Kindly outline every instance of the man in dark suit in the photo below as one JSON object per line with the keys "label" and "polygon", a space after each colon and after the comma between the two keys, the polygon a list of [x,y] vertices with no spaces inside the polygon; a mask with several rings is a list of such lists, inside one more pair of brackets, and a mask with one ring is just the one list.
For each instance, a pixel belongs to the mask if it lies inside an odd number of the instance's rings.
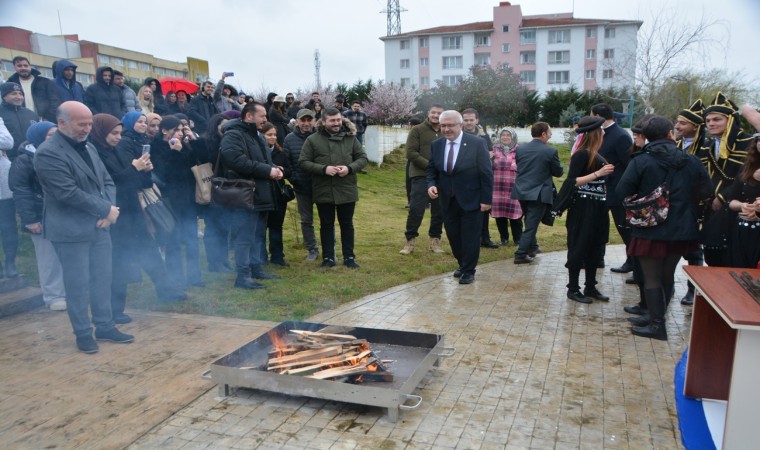
{"label": "man in dark suit", "polygon": [[[95,339],[123,343],[133,342],[134,337],[117,330],[112,319],[110,290],[112,273],[111,244],[109,228],[119,217],[119,208],[115,206],[115,185],[98,155],[97,150],[86,141],[93,124],[91,111],[82,103],[71,101],[62,103],[57,112],[58,132],[38,147],[34,161],[35,170],[44,193],[43,236],[52,242],[61,263],[67,300],[67,310],[79,350],[85,353],[96,353],[99,347],[93,338],[91,325],[95,324]],[[92,310],[92,321],[87,310]]]}
{"label": "man in dark suit", "polygon": [[483,212],[491,209],[493,185],[493,172],[487,148],[484,139],[462,132],[463,117],[458,111],[449,110],[442,113],[439,118],[441,130],[444,137],[433,141],[431,145],[431,155],[426,172],[429,196],[432,200],[441,197],[439,201],[444,220],[444,226],[454,255],[460,267],[454,273],[460,284],[471,284],[474,280],[475,269],[479,256]]}
{"label": "man in dark suit", "polygon": [[[599,150],[598,154],[605,159],[607,163],[614,166],[614,172],[607,177],[607,195],[606,202],[618,231],[626,246],[631,242],[631,229],[625,218],[625,209],[622,205],[622,198],[616,194],[616,187],[629,162],[633,142],[631,136],[614,121],[614,114],[612,108],[606,104],[598,104],[591,107],[591,116],[600,117],[606,120],[603,124],[604,134],[602,145]],[[622,266],[611,268],[614,273],[627,273],[633,271],[633,262],[629,256]]]}
{"label": "man in dark suit", "polygon": [[553,184],[552,177],[560,177],[563,173],[563,169],[560,163],[557,150],[547,144],[552,135],[551,129],[546,122],[537,122],[531,128],[532,141],[519,146],[516,153],[517,176],[511,195],[512,199],[519,200],[523,212],[525,216],[525,228],[519,242],[514,261],[515,264],[522,264],[531,262],[539,250],[536,238],[538,226],[547,208],[553,204]]}

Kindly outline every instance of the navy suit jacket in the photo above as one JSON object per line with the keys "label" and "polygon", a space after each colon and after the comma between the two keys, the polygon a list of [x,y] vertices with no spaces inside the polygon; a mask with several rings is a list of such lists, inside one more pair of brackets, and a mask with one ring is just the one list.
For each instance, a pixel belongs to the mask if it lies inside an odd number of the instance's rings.
{"label": "navy suit jacket", "polygon": [[535,138],[530,142],[519,145],[515,154],[517,169],[517,176],[511,194],[511,199],[527,201],[537,201],[551,205],[553,201],[553,184],[552,177],[560,177],[563,173],[563,169],[560,163],[557,150]]}
{"label": "navy suit jacket", "polygon": [[447,143],[447,138],[440,138],[431,143],[431,156],[426,170],[428,187],[436,186],[438,190],[440,203],[442,211],[445,214],[451,199],[452,194],[463,211],[479,210],[481,204],[491,204],[493,191],[493,172],[489,154],[485,141],[479,136],[463,133],[459,150],[452,174],[448,175],[444,167],[445,147]]}
{"label": "navy suit jacket", "polygon": [[94,167],[94,172],[76,151],[61,135],[60,131],[41,144],[35,155],[34,165],[44,196],[43,228],[45,238],[54,242],[84,242],[96,238],[98,234],[109,230],[97,228],[97,221],[109,215],[111,206],[115,205],[116,189],[113,181],[92,144],[87,143],[87,150]]}

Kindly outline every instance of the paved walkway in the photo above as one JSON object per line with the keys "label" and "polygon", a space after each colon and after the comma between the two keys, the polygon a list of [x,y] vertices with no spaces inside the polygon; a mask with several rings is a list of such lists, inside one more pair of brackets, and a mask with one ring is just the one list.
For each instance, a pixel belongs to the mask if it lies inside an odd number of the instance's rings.
{"label": "paved walkway", "polygon": [[[689,309],[673,301],[667,319],[669,342],[633,337],[622,308],[639,300],[637,290],[623,283],[625,276],[600,269],[600,290],[613,298],[610,303],[579,304],[566,299],[564,252],[540,255],[536,264],[516,266],[509,260],[480,266],[474,285],[460,286],[450,274],[433,277],[387,290],[310,318],[312,322],[445,334],[446,344],[456,347],[456,354],[431,371],[416,391],[424,401],[415,411],[402,411],[398,423],[389,422],[384,409],[241,389],[232,396],[221,399],[213,388],[133,443],[132,448],[237,448],[342,449],[365,448],[395,449],[438,448],[488,449],[653,448],[681,448],[673,395],[673,367],[685,348],[690,318]],[[607,264],[617,264],[624,260],[623,246],[608,247]],[[679,268],[676,298],[684,294],[685,281]],[[228,351],[238,348],[231,342]]]}

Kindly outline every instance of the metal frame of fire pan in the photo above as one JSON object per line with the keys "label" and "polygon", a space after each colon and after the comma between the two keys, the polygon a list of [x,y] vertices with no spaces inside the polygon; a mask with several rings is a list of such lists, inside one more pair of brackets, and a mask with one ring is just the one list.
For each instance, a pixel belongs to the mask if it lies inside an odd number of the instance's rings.
{"label": "metal frame of fire pan", "polygon": [[[249,388],[296,396],[303,396],[387,408],[389,420],[395,423],[398,419],[400,409],[415,409],[422,403],[422,397],[411,394],[429,370],[440,363],[440,359],[452,356],[456,349],[444,346],[444,335],[392,330],[330,325],[306,322],[283,322],[259,337],[215,361],[202,376],[219,384],[219,396],[229,396],[235,388]],[[361,339],[366,339],[379,358],[395,361],[388,367],[395,379],[391,382],[372,381],[354,384],[267,372],[265,368],[272,344],[269,333],[273,332],[283,336],[293,329],[331,333],[349,334]],[[255,367],[261,369],[240,369],[243,367]],[[411,405],[407,405],[406,401],[416,401]]]}

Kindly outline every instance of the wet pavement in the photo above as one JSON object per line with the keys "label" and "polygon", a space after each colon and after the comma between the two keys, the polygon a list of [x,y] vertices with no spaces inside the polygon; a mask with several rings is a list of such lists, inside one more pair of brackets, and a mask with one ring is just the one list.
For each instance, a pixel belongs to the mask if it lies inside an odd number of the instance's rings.
{"label": "wet pavement", "polygon": [[[417,410],[401,411],[397,423],[390,422],[385,409],[238,388],[230,397],[219,397],[218,389],[211,389],[132,443],[131,448],[235,448],[332,449],[377,448],[383,449],[452,448],[472,449],[659,448],[681,448],[673,391],[673,372],[688,340],[690,309],[672,301],[667,317],[669,341],[665,342],[632,336],[623,307],[639,301],[636,287],[624,284],[625,275],[611,273],[609,268],[624,261],[624,247],[612,246],[607,249],[607,268],[598,270],[599,290],[612,298],[609,303],[580,304],[566,299],[565,252],[541,254],[533,264],[516,266],[509,260],[479,266],[474,285],[461,285],[448,273],[389,289],[317,315],[306,321],[444,334],[447,345],[457,348],[455,354],[429,373],[414,392],[424,400]],[[685,293],[685,280],[680,267],[677,272],[676,300]]]}

